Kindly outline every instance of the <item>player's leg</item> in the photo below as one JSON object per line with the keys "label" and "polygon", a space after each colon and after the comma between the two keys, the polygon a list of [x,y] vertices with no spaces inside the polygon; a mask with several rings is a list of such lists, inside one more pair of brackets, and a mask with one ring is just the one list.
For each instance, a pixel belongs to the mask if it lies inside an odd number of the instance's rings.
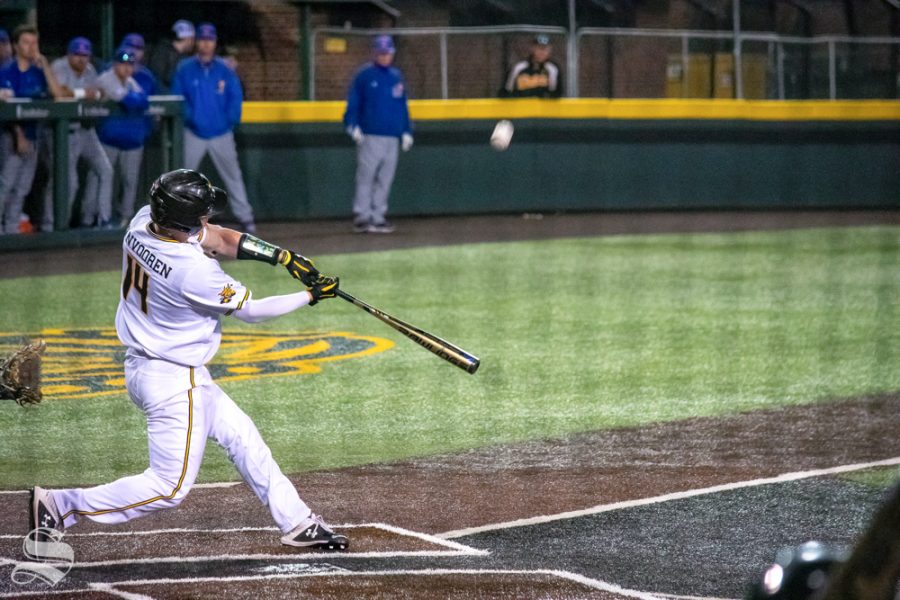
{"label": "player's leg", "polygon": [[163,361],[135,360],[130,358],[126,360],[126,384],[133,401],[146,413],[150,460],[150,467],[139,475],[125,477],[111,483],[91,488],[52,490],[52,496],[66,527],[73,525],[81,517],[105,523],[118,523],[142,516],[154,511],[178,505],[193,485],[200,467],[208,435],[208,422],[204,408],[208,404],[201,386],[194,379],[193,370]]}
{"label": "player's leg", "polygon": [[209,140],[209,150],[211,158],[228,192],[230,207],[234,215],[247,231],[252,233],[255,229],[253,211],[249,202],[243,178],[238,159],[234,137],[232,131]]}
{"label": "player's leg", "polygon": [[[34,178],[37,165],[37,152],[33,141],[29,152],[22,154],[16,154],[15,158],[10,161],[16,170],[11,179],[10,188],[3,190],[7,197],[7,205],[4,214],[6,233],[17,233],[19,221],[24,204],[25,198],[31,188]],[[4,165],[4,172],[7,166]]]}
{"label": "player's leg", "polygon": [[399,138],[384,136],[377,136],[378,151],[381,157],[381,162],[373,183],[372,196],[372,207],[373,223],[376,228],[380,225],[386,224],[386,216],[388,209],[388,200],[397,165],[399,152]]}
{"label": "player's leg", "polygon": [[264,505],[268,507],[278,527],[286,533],[311,515],[311,510],[302,500],[293,485],[281,471],[270,450],[252,420],[234,402],[231,398],[213,382],[203,388],[211,402],[210,411],[210,435],[224,450],[241,475]]}
{"label": "player's leg", "polygon": [[135,149],[123,150],[118,150],[119,174],[121,181],[121,187],[122,191],[120,212],[123,226],[127,226],[134,214],[134,209],[137,193],[139,175],[144,151],[143,146]]}
{"label": "player's leg", "polygon": [[[80,128],[70,129],[69,133],[68,176],[68,208],[70,221],[79,186],[78,164],[82,155],[86,130]],[[89,227],[94,224],[96,209],[95,198],[83,195],[81,208],[80,225],[84,227]]]}
{"label": "player's leg", "polygon": [[355,194],[353,202],[354,228],[358,230],[364,230],[373,222],[372,205],[373,188],[376,175],[379,168],[381,159],[377,147],[376,136],[366,135],[357,147],[357,166],[355,182]]}
{"label": "player's leg", "polygon": [[[97,190],[90,197],[96,207],[97,217],[97,226],[107,226],[111,223],[112,202],[113,169],[107,154],[103,149],[95,130],[91,128],[86,130],[82,134],[82,144],[81,153],[88,165],[90,172],[96,176]],[[84,198],[88,198],[88,191],[86,188]]]}
{"label": "player's leg", "polygon": [[3,233],[16,233],[18,229],[18,216],[15,217],[16,230],[12,231],[10,226],[13,222],[11,216],[12,205],[14,201],[10,192],[19,171],[21,158],[15,153],[12,133],[4,131],[0,137],[0,157],[2,157],[2,168],[0,168],[0,212],[0,218],[5,223]]}
{"label": "player's leg", "polygon": [[185,127],[184,132],[184,168],[195,170],[199,167],[201,161],[207,150],[207,140],[201,138]]}

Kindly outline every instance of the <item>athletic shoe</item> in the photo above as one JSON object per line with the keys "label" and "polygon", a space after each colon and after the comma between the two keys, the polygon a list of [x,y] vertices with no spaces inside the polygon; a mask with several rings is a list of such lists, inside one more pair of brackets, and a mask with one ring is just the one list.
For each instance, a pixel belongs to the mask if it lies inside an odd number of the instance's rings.
{"label": "athletic shoe", "polygon": [[[29,515],[30,525],[30,530],[41,528],[53,529],[62,533],[66,529],[51,492],[40,487],[36,486],[31,490]],[[35,541],[43,541],[39,539]]]}
{"label": "athletic shoe", "polygon": [[353,226],[353,233],[364,233],[368,232],[370,228],[370,223],[363,221],[354,221]]}
{"label": "athletic shoe", "polygon": [[18,225],[18,232],[21,234],[27,234],[34,233],[35,229],[30,220],[27,216],[21,216]]}
{"label": "athletic shoe", "polygon": [[290,532],[284,535],[281,539],[282,544],[297,547],[318,547],[325,550],[340,551],[346,551],[349,545],[348,537],[334,532],[324,521],[320,516],[313,514]]}
{"label": "athletic shoe", "polygon": [[394,225],[387,221],[383,221],[380,223],[369,225],[368,232],[373,233],[382,233],[387,234],[391,233],[395,231]]}

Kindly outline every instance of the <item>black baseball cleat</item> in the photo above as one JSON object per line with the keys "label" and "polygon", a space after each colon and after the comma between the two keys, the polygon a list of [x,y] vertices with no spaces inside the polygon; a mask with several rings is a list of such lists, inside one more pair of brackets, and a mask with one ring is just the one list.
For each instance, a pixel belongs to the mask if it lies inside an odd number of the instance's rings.
{"label": "black baseball cleat", "polygon": [[[30,530],[41,529],[52,529],[62,533],[65,529],[63,521],[50,491],[44,489],[36,485],[31,491],[29,513]],[[35,541],[42,541],[39,538]]]}
{"label": "black baseball cleat", "polygon": [[383,222],[371,224],[367,231],[370,233],[382,233],[387,234],[395,232],[395,226],[391,223],[387,221],[381,221]]}
{"label": "black baseball cleat", "polygon": [[367,233],[369,230],[370,224],[366,221],[354,221],[353,226],[353,233]]}
{"label": "black baseball cleat", "polygon": [[309,518],[281,538],[281,544],[298,547],[312,547],[332,551],[346,551],[349,545],[349,540],[347,536],[335,533],[324,521],[320,516],[312,514]]}

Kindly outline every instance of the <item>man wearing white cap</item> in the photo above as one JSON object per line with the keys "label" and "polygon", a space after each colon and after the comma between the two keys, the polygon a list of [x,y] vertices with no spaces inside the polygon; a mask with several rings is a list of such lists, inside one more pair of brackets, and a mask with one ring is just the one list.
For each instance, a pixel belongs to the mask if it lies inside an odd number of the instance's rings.
{"label": "man wearing white cap", "polygon": [[169,93],[172,83],[172,79],[176,71],[179,62],[184,59],[190,57],[194,50],[195,38],[195,29],[193,23],[187,20],[182,19],[175,22],[172,28],[173,38],[170,43],[160,43],[154,49],[149,61],[148,66],[155,75],[160,85],[160,93],[165,94]]}

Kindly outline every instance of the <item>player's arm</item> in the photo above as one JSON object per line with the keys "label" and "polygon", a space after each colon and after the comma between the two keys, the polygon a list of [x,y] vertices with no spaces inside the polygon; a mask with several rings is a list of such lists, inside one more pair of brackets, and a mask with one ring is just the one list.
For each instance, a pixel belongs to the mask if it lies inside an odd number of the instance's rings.
{"label": "player's arm", "polygon": [[44,55],[39,53],[35,63],[42,71],[46,80],[50,94],[54,98],[69,97],[74,96],[74,93],[64,86],[59,83],[55,73],[48,60]]}
{"label": "player's arm", "polygon": [[256,323],[287,314],[304,306],[317,304],[321,299],[335,298],[339,287],[339,281],[337,277],[320,276],[315,284],[308,289],[294,294],[272,296],[260,299],[250,298],[238,309],[234,311],[231,315],[245,322]]}
{"label": "player's arm", "polygon": [[314,286],[320,275],[313,262],[296,251],[286,250],[258,238],[252,235],[215,225],[207,225],[201,245],[207,254],[214,257],[235,258],[241,260],[256,260],[273,265],[282,264],[294,278],[299,280],[308,287]]}

